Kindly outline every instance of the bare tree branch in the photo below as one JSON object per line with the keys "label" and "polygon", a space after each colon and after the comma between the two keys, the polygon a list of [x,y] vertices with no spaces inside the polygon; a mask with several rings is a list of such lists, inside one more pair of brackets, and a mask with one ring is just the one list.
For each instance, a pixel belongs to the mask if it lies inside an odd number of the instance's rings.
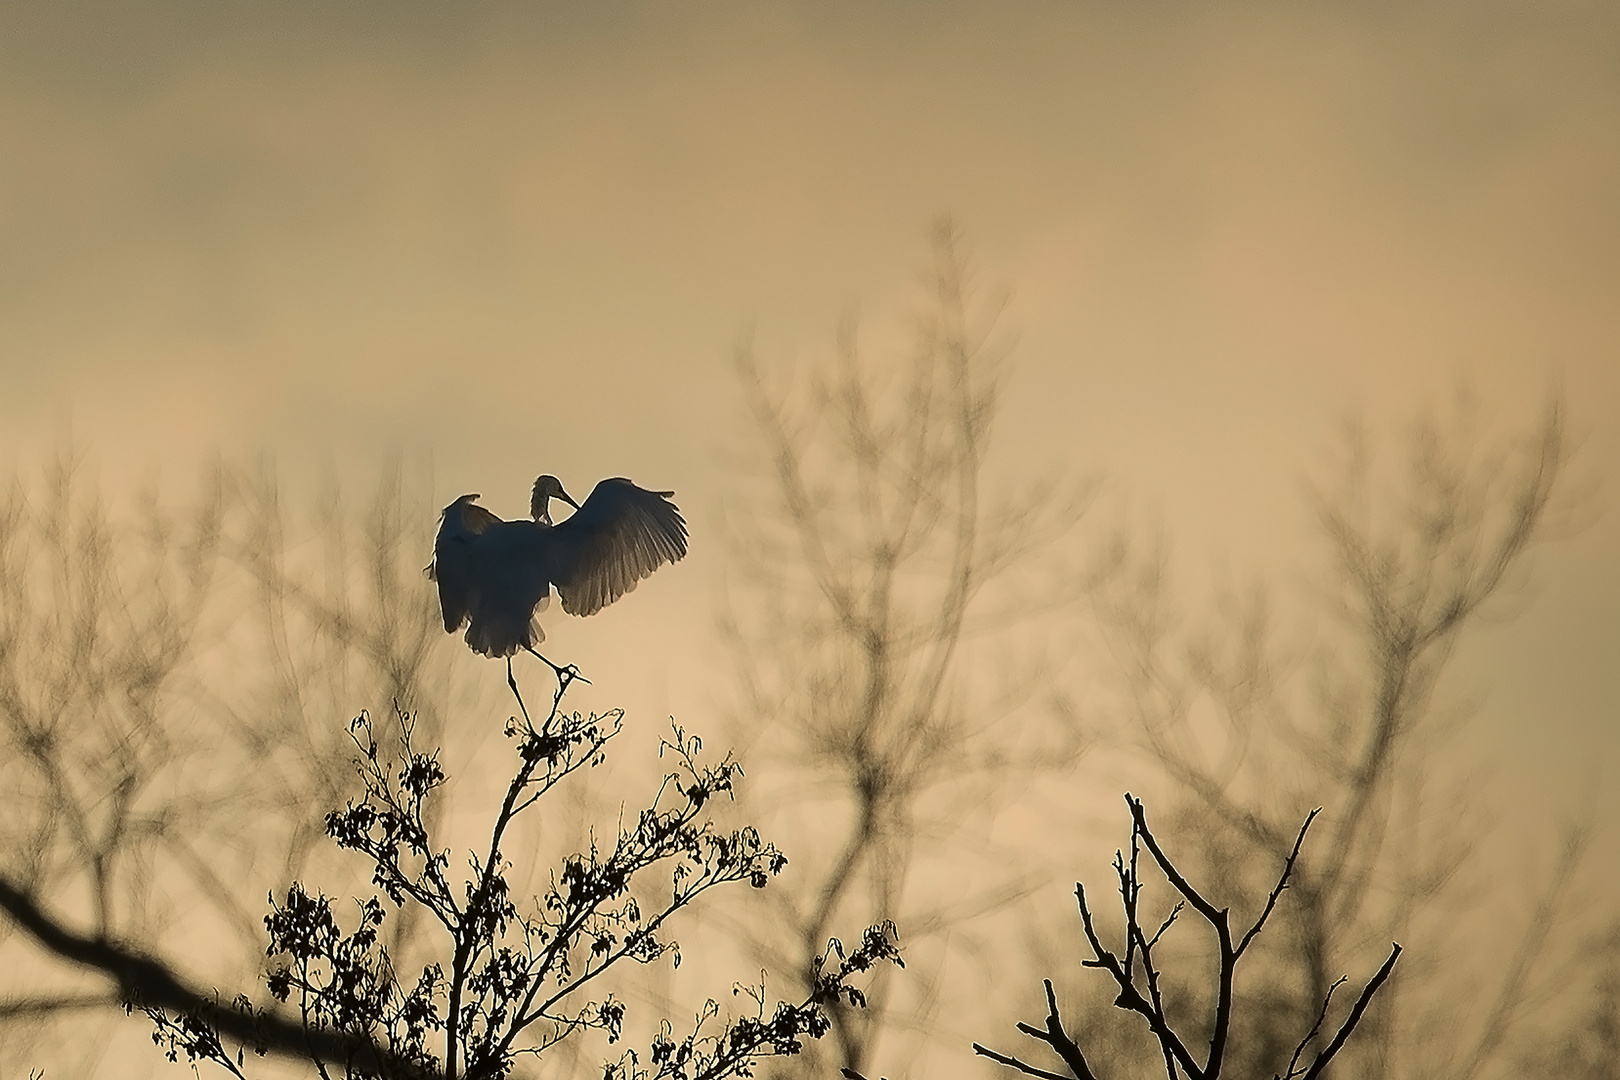
{"label": "bare tree branch", "polygon": [[[1108,972],[1118,989],[1113,1005],[1142,1017],[1160,1047],[1169,1080],[1177,1080],[1178,1070],[1194,1080],[1216,1080],[1226,1064],[1225,1047],[1233,1022],[1233,991],[1238,965],[1250,943],[1259,935],[1287,884],[1315,812],[1306,818],[1260,916],[1238,946],[1232,944],[1228,909],[1215,906],[1180,872],[1149,829],[1142,803],[1126,794],[1132,820],[1131,856],[1118,853],[1114,862],[1125,916],[1125,950],[1123,958],[1102,942],[1082,885],[1076,884],[1076,899],[1092,958],[1081,963]],[[1217,985],[1207,1057],[1201,1066],[1172,1022],[1159,988],[1160,976],[1152,950],[1175,920],[1180,903],[1149,939],[1142,924],[1139,900],[1142,890],[1137,857],[1138,844],[1146,847],[1168,882],[1214,931],[1218,945]],[[1373,978],[1336,1034],[1304,1073],[1295,1069],[1302,1053],[1317,1036],[1327,1015],[1331,990],[1325,995],[1317,1020],[1298,1043],[1284,1080],[1302,1076],[1319,1077],[1363,1018],[1368,1003],[1389,976],[1402,949],[1396,944],[1388,960]],[[1044,981],[1048,1012],[1044,1029],[1023,1023],[1016,1025],[1021,1032],[1050,1046],[1066,1064],[1075,1080],[1100,1080],[1076,1041],[1064,1031],[1051,979]],[[1025,1073],[1051,1080],[1058,1075],[974,1042],[974,1052]],[[1142,969],[1147,995],[1136,982],[1138,968]]]}
{"label": "bare tree branch", "polygon": [[[1280,897],[1244,868],[1264,860],[1287,860],[1292,902],[1283,917],[1298,947],[1266,952],[1280,972],[1273,985],[1300,987],[1256,1020],[1243,1042],[1278,1058],[1245,1063],[1251,1071],[1279,1069],[1287,1050],[1276,1029],[1283,1018],[1313,1017],[1340,969],[1359,960],[1370,940],[1406,938],[1419,912],[1436,910],[1468,847],[1466,816],[1441,845],[1419,846],[1417,820],[1408,813],[1446,723],[1440,684],[1467,632],[1481,623],[1542,534],[1566,459],[1562,406],[1555,399],[1527,431],[1497,440],[1485,437],[1467,400],[1444,416],[1425,413],[1412,426],[1401,457],[1385,469],[1358,433],[1347,440],[1343,466],[1310,492],[1330,557],[1330,578],[1317,594],[1334,620],[1304,649],[1278,644],[1265,594],[1223,597],[1219,620],[1183,633],[1170,602],[1168,560],[1160,549],[1122,556],[1093,604],[1120,681],[1127,731],[1189,799],[1185,817],[1205,848],[1205,858],[1267,922]],[[1427,1036],[1413,1050],[1431,1055],[1429,1066],[1475,1077],[1501,1052],[1524,1010],[1518,990],[1545,949],[1551,912],[1538,906],[1516,949],[1503,952],[1502,992],[1491,1009],[1457,1016],[1444,1046]],[[1293,822],[1314,804],[1317,855],[1301,855]],[[1393,1023],[1391,988],[1363,1026],[1381,1031]],[[1187,902],[1208,919],[1213,907],[1190,895]],[[1247,954],[1253,933],[1240,936],[1237,949]],[[1310,637],[1290,627],[1290,640]],[[1401,981],[1413,993],[1415,975]]]}
{"label": "bare tree branch", "polygon": [[254,1010],[250,1005],[221,1005],[215,996],[189,985],[164,962],[103,938],[84,935],[69,929],[46,913],[28,893],[0,878],[0,907],[38,944],[60,958],[108,976],[117,985],[119,1002],[203,1017],[218,1030],[245,1045],[280,1056],[306,1060],[311,1056],[330,1063],[354,1062],[359,1067],[405,1077],[421,1075],[409,1062],[399,1059],[369,1041],[341,1033],[309,1029],[298,1021]]}

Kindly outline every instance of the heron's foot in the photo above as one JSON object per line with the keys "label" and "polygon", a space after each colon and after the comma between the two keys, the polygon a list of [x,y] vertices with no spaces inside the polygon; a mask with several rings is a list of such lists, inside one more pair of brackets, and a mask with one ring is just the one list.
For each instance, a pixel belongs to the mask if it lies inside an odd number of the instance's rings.
{"label": "heron's foot", "polygon": [[584,677],[573,663],[565,665],[557,665],[547,661],[552,668],[557,677],[559,685],[559,692],[563,690],[574,681],[590,684],[590,680]]}
{"label": "heron's foot", "polygon": [[590,680],[584,677],[575,664],[559,665],[553,662],[532,648],[527,648],[527,651],[546,664],[552,669],[558,679],[560,689],[564,688],[572,682],[577,681],[590,684]]}

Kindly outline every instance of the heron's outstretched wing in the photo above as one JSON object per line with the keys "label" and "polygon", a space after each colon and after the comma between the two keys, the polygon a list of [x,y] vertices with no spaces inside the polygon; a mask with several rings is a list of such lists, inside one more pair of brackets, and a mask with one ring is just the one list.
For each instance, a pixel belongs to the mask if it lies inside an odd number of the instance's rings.
{"label": "heron's outstretched wing", "polygon": [[578,616],[591,615],[620,597],[663,564],[680,560],[687,551],[687,525],[670,498],[674,492],[650,492],[621,477],[599,482],[588,498],[572,516],[552,529],[551,579],[558,589],[564,611]]}

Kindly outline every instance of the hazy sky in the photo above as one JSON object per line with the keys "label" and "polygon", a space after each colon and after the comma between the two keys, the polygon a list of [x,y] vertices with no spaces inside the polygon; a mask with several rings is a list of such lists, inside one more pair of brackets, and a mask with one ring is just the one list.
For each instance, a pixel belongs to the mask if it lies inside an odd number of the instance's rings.
{"label": "hazy sky", "polygon": [[[1543,549],[1519,619],[1488,632],[1465,659],[1517,798],[1546,791],[1557,809],[1598,778],[1620,779],[1620,530],[1612,504],[1620,466],[1620,8],[1608,3],[1080,4],[722,4],[8,3],[0,5],[0,461],[30,468],[68,424],[114,477],[156,469],[180,485],[204,451],[270,452],[295,472],[325,464],[361,488],[393,451],[432,456],[441,501],[479,490],[497,513],[520,515],[534,475],[552,470],[579,493],[607,474],[677,489],[694,527],[693,558],[637,593],[637,618],[572,629],[583,655],[625,631],[703,649],[721,560],[711,527],[728,483],[719,453],[740,425],[727,356],[750,327],[766,356],[814,355],[853,304],[879,322],[909,304],[930,220],[947,210],[963,225],[986,283],[1006,288],[1018,343],[996,466],[1097,468],[1164,520],[1195,567],[1211,556],[1243,573],[1308,562],[1301,480],[1351,410],[1394,421],[1465,379],[1499,415],[1523,423],[1550,386],[1564,387],[1597,520],[1574,540]],[[691,718],[724,697],[672,653],[653,705]],[[1620,824],[1620,795],[1599,795],[1605,819]]]}

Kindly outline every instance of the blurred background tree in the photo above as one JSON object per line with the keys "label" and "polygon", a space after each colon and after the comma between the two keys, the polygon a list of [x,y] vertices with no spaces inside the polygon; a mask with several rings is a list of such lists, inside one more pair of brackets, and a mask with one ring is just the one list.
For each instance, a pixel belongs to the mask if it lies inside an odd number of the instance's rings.
{"label": "blurred background tree", "polygon": [[946,219],[935,226],[922,303],[908,342],[871,356],[852,317],[844,322],[831,357],[795,378],[773,380],[745,346],[736,365],[758,440],[749,458],[767,467],[727,517],[729,603],[724,628],[736,654],[744,698],[735,735],[760,779],[747,810],[793,835],[790,885],[744,926],[769,970],[807,984],[834,922],[895,922],[905,936],[908,970],[884,973],[873,985],[870,1010],[833,1012],[839,1061],[824,1060],[830,1046],[784,1066],[822,1075],[837,1068],[903,1070],[916,1045],[875,1056],[884,1031],[898,1029],[921,1041],[942,1036],[934,1021],[951,953],[972,949],[974,919],[1013,903],[1040,874],[1012,849],[991,839],[996,814],[1036,773],[1072,765],[1082,746],[1078,731],[1039,713],[1051,671],[1042,650],[1010,648],[1018,632],[1075,599],[1075,590],[1051,589],[1054,545],[1074,532],[1096,489],[1092,482],[1064,482],[1035,468],[1022,489],[997,488],[986,466],[1004,375],[995,301],[984,296],[954,225]]}
{"label": "blurred background tree", "polygon": [[[0,521],[0,702],[8,751],[1,759],[0,873],[94,936],[133,943],[227,986],[250,983],[264,965],[262,898],[304,872],[328,813],[353,786],[352,746],[336,718],[363,708],[386,713],[394,700],[417,709],[423,734],[442,734],[452,654],[427,648],[441,634],[429,589],[422,588],[420,535],[434,519],[425,495],[414,503],[399,467],[386,472],[369,504],[356,512],[334,489],[307,517],[287,511],[271,467],[209,470],[195,499],[172,506],[147,490],[128,503],[103,490],[79,453],[68,447],[51,460],[37,483],[14,477]],[[42,964],[7,926],[0,939],[32,976],[0,1002],[0,1029],[7,1052],[28,1055],[57,1046],[56,1069],[93,1072],[112,1031],[94,1018],[117,1013],[116,991],[63,965]],[[62,1038],[57,1019],[83,1029],[87,1009],[101,1036]],[[409,934],[409,918],[391,932]]]}
{"label": "blurred background tree", "polygon": [[[234,896],[215,853],[229,850],[237,831],[247,824],[247,807],[239,797],[245,761],[213,737],[211,720],[193,710],[198,679],[192,661],[214,589],[224,512],[222,485],[217,472],[204,477],[203,490],[192,507],[163,507],[153,492],[141,492],[129,517],[117,518],[70,449],[50,460],[38,484],[11,483],[0,515],[0,721],[6,750],[0,754],[0,870],[7,880],[52,900],[96,936],[153,939],[173,928],[172,898],[187,892]],[[117,997],[74,972],[18,967],[18,939],[9,921],[0,929],[13,969],[35,976],[9,987],[0,1016],[8,1042],[25,1053],[56,1042],[46,1021],[64,1013],[113,1008]],[[98,1039],[77,1045],[87,1067],[99,1050]]]}
{"label": "blurred background tree", "polygon": [[[1520,1075],[1568,1078],[1572,1080],[1613,1080],[1620,1075],[1620,922],[1613,921],[1576,941],[1576,956],[1565,971],[1558,972],[1556,987],[1574,1007],[1542,1024],[1537,1036],[1517,1063]],[[1536,996],[1547,994],[1548,986],[1535,987]]]}
{"label": "blurred background tree", "polygon": [[[1182,615],[1165,544],[1118,542],[1114,573],[1093,593],[1096,633],[1112,668],[1114,735],[1152,765],[1181,804],[1176,831],[1203,852],[1201,869],[1239,911],[1257,911],[1269,886],[1266,869],[1287,855],[1299,816],[1321,806],[1320,835],[1295,868],[1285,932],[1266,942],[1269,962],[1242,986],[1249,1024],[1233,1032],[1234,1063],[1243,1076],[1281,1072],[1294,1045],[1289,1033],[1309,1025],[1334,978],[1373,965],[1392,939],[1409,950],[1336,1069],[1356,1076],[1473,1078],[1515,1069],[1537,979],[1551,960],[1550,939],[1572,933],[1566,917],[1588,834],[1579,824],[1546,841],[1535,876],[1510,886],[1522,911],[1515,924],[1482,912],[1493,898],[1481,864],[1508,856],[1489,842],[1496,807],[1474,779],[1480,764],[1467,741],[1468,706],[1443,679],[1467,634],[1509,605],[1535,543],[1568,519],[1555,500],[1567,461],[1562,407],[1554,400],[1527,431],[1502,436],[1484,427],[1478,403],[1465,392],[1446,411],[1420,413],[1407,428],[1392,466],[1362,427],[1348,430],[1337,466],[1309,492],[1329,555],[1328,572],[1306,590],[1306,609],[1292,622],[1278,618],[1274,572],[1248,591],[1226,590],[1207,617]],[[1209,989],[1190,984],[1180,991],[1195,1000]]]}

